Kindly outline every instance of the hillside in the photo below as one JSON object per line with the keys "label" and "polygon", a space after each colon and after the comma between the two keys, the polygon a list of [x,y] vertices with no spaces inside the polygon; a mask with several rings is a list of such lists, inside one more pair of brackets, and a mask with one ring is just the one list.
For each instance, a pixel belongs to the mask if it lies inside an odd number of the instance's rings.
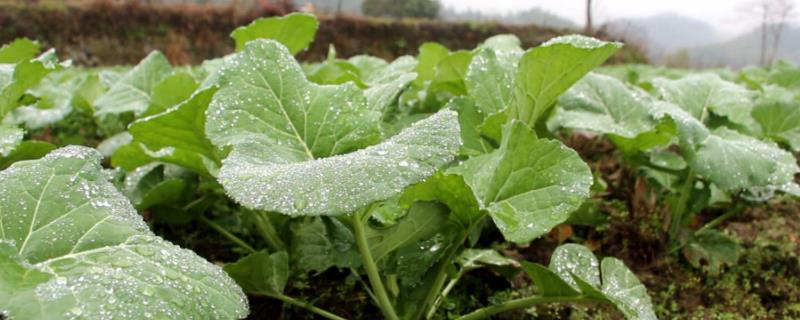
{"label": "hillside", "polygon": [[663,13],[651,17],[634,19],[620,19],[609,22],[606,27],[609,34],[641,44],[645,48],[650,59],[654,62],[661,62],[668,54],[681,49],[715,43],[721,40],[719,32],[711,25],[703,21],[672,13]]}
{"label": "hillside", "polygon": [[[736,68],[751,64],[755,64],[759,63],[761,34],[761,28],[727,41],[716,44],[700,46],[688,49],[688,57],[691,65],[695,67],[714,67],[722,65],[727,65]],[[792,61],[796,63],[800,63],[800,26],[789,26],[784,31],[781,37],[781,42],[775,60],[784,59]]]}

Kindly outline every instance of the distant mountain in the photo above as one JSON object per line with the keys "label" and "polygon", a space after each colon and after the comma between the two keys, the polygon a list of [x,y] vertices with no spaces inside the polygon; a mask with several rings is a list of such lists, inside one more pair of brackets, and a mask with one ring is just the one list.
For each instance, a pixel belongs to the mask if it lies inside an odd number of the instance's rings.
{"label": "distant mountain", "polygon": [[629,19],[620,19],[609,22],[605,27],[607,32],[612,35],[638,44],[644,47],[650,59],[654,62],[659,63],[670,53],[683,48],[694,47],[718,42],[722,40],[720,33],[711,25],[703,21],[673,13],[664,13],[645,18]]}
{"label": "distant mountain", "polygon": [[571,21],[567,19],[540,8],[535,7],[530,9],[509,14],[488,14],[477,11],[456,11],[452,8],[444,6],[439,15],[442,20],[456,22],[470,21],[475,22],[495,22],[513,25],[525,25],[532,24],[540,26],[561,29],[576,29],[579,27]]}
{"label": "distant mountain", "polygon": [[[752,64],[758,64],[760,57],[761,29],[759,28],[750,32],[727,41],[715,44],[700,46],[693,48],[687,50],[690,65],[694,67],[714,67],[726,65],[737,68]],[[800,26],[790,26],[785,28],[782,34],[775,61],[785,59],[796,63],[800,63]]]}

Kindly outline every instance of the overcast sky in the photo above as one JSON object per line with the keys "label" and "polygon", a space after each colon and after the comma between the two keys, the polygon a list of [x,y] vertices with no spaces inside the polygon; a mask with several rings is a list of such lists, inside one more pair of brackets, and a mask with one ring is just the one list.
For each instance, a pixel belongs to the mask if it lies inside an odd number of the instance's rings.
{"label": "overcast sky", "polygon": [[[660,1],[650,0],[594,0],[597,4],[596,15],[596,21],[603,22],[611,19],[627,17],[645,17],[665,12],[672,12],[706,21],[714,26],[724,34],[730,35],[748,30],[755,25],[750,21],[746,21],[737,9],[751,0],[664,0]],[[458,10],[474,9],[486,12],[503,13],[516,11],[534,7],[539,7],[571,20],[581,26],[585,21],[585,0],[440,0],[448,7]],[[795,12],[800,11],[800,0],[795,0]],[[800,14],[795,14],[794,21],[797,21]]]}

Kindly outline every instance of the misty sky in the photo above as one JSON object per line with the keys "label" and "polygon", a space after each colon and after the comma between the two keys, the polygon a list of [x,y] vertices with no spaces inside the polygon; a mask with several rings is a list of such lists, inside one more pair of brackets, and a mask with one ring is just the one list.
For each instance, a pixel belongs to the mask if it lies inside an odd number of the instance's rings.
{"label": "misty sky", "polygon": [[[741,14],[738,9],[752,0],[665,0],[661,1],[649,0],[595,0],[597,3],[596,18],[600,23],[612,19],[626,17],[645,17],[665,12],[672,12],[706,21],[711,24],[724,34],[730,35],[746,31],[754,26],[754,21],[750,21]],[[526,9],[532,7],[539,7],[571,20],[580,25],[584,24],[585,6],[585,0],[440,0],[445,6],[459,10],[473,9],[486,12],[503,13]],[[800,0],[795,0],[796,12],[800,10]],[[800,14],[795,14],[794,21],[798,21]]]}

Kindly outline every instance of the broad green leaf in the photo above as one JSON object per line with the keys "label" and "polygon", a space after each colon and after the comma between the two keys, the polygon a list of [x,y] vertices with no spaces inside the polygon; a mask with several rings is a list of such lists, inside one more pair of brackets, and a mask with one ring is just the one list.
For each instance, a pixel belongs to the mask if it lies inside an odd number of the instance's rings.
{"label": "broad green leaf", "polygon": [[290,256],[293,268],[303,273],[314,271],[320,273],[334,266],[342,268],[352,268],[360,266],[361,261],[356,249],[355,238],[350,230],[343,224],[335,218],[323,217],[310,217],[293,221],[290,226],[291,234]]}
{"label": "broad green leaf", "polygon": [[507,240],[519,243],[527,242],[548,232],[554,227],[567,219],[572,211],[576,210],[588,196],[593,180],[590,170],[573,149],[568,148],[559,142],[545,139],[537,139],[531,129],[518,121],[512,121],[506,128],[500,148],[488,154],[471,158],[459,166],[452,168],[449,172],[460,174],[473,191],[475,196],[483,209],[488,211]]}
{"label": "broad green leaf", "polygon": [[470,63],[464,80],[469,96],[474,99],[476,104],[484,114],[491,115],[505,110],[512,103],[514,86],[514,77],[519,60],[523,53],[519,45],[519,40],[515,36],[501,35],[487,39],[479,48]]}
{"label": "broad green leaf", "polygon": [[35,59],[23,61],[16,64],[0,64],[0,121],[7,114],[16,108],[20,105],[20,101],[27,90],[33,87],[41,81],[47,74],[60,68],[61,66],[58,62],[57,57],[54,50],[49,50]]}
{"label": "broad green leaf", "polygon": [[431,91],[446,91],[458,95],[466,93],[466,88],[464,80],[466,76],[467,70],[474,54],[468,51],[461,50],[450,53],[439,61],[434,70],[434,77],[428,90]]}
{"label": "broad green leaf", "polygon": [[161,113],[182,102],[191,97],[199,85],[195,79],[190,75],[183,72],[179,72],[165,78],[152,88],[152,92],[151,103],[145,115],[151,115]]}
{"label": "broad green leaf", "polygon": [[407,186],[420,181],[431,175],[440,167],[452,160],[460,144],[457,116],[454,111],[443,111],[420,121],[380,144],[346,154],[319,159],[307,160],[290,157],[280,158],[280,154],[273,153],[268,150],[260,150],[255,146],[248,148],[236,148],[224,162],[218,179],[233,198],[247,207],[260,210],[273,211],[291,215],[335,215],[346,214],[374,202],[387,199],[399,193]]}
{"label": "broad green leaf", "polygon": [[632,139],[643,133],[653,130],[656,124],[651,115],[650,108],[651,102],[647,94],[638,90],[630,89],[620,81],[612,77],[593,73],[590,73],[559,98],[559,106],[548,122],[548,127],[561,127],[588,130],[604,134],[609,134]]}
{"label": "broad green leaf", "polygon": [[400,199],[400,204],[407,207],[418,201],[437,201],[447,206],[450,210],[450,217],[463,228],[466,229],[472,226],[485,216],[486,213],[482,211],[480,206],[473,193],[472,189],[467,185],[462,176],[455,174],[449,174],[437,173],[423,182],[412,186],[406,189]]}
{"label": "broad green leaf", "polygon": [[675,104],[688,112],[702,123],[707,123],[710,113],[727,118],[732,122],[743,126],[752,131],[758,129],[757,125],[751,116],[753,105],[753,93],[745,88],[738,85],[721,79],[718,75],[709,73],[691,75],[675,80],[659,78],[654,80],[653,84],[662,98],[666,101]]}
{"label": "broad green leaf", "polygon": [[37,97],[35,103],[18,107],[6,116],[5,122],[10,123],[24,124],[25,128],[32,130],[38,129],[53,125],[60,121],[73,111],[72,101],[76,91],[83,82],[86,77],[82,70],[70,69],[66,69],[50,73],[43,78],[37,85],[27,90],[27,93]]}
{"label": "broad green leaf", "polygon": [[611,257],[606,257],[601,261],[602,286],[601,291],[605,296],[609,300],[625,315],[627,319],[642,319],[646,320],[651,319],[657,319],[653,309],[652,303],[646,288],[638,279],[635,274],[626,267],[623,262],[618,259]]}
{"label": "broad green leaf", "polygon": [[369,87],[363,91],[369,108],[384,113],[388,111],[389,106],[396,102],[400,94],[418,75],[413,71],[418,62],[412,57],[404,56],[397,59],[383,68],[370,74],[363,75],[366,83]]}
{"label": "broad green leaf", "polygon": [[800,102],[774,101],[768,101],[757,105],[751,114],[760,125],[764,136],[770,139],[787,145],[795,152],[800,151]]}
{"label": "broad green leaf", "polygon": [[470,97],[460,96],[452,99],[447,103],[447,108],[457,110],[461,129],[461,138],[463,142],[461,149],[460,154],[466,156],[474,156],[484,154],[494,149],[489,141],[484,138],[479,130],[485,116]]}
{"label": "broad green leaf", "polygon": [[271,40],[254,40],[221,69],[219,76],[221,86],[207,111],[207,135],[217,147],[233,146],[233,150],[224,162],[219,176],[222,183],[233,198],[251,208],[295,215],[334,215],[347,213],[373,202],[386,199],[400,192],[402,188],[430,175],[440,166],[450,161],[460,142],[455,111],[445,111],[419,122],[379,145],[343,155],[378,141],[380,113],[368,109],[360,91],[354,85],[322,86],[308,82],[294,59],[283,46]]}
{"label": "broad green leaf", "polygon": [[800,171],[793,156],[773,143],[765,142],[723,127],[710,131],[700,121],[682,109],[669,103],[659,103],[655,109],[658,117],[669,116],[676,124],[683,155],[696,174],[711,181],[723,190],[729,192],[737,192],[745,189],[760,188],[771,188],[788,190],[794,188],[793,175]]}
{"label": "broad green leaf", "polygon": [[523,269],[535,283],[541,295],[545,297],[570,297],[580,295],[579,291],[569,284],[555,272],[540,264],[523,261],[522,266]]}
{"label": "broad green leaf", "polygon": [[205,137],[206,117],[206,111],[217,89],[212,87],[198,92],[182,103],[162,113],[140,119],[130,125],[129,131],[133,138],[133,144],[162,156],[155,157],[159,161],[173,163],[190,169],[201,174],[214,175],[219,167],[219,162],[213,144]]}
{"label": "broad green leaf", "polygon": [[23,139],[24,134],[24,130],[21,129],[15,126],[7,125],[0,125],[0,158],[4,157],[8,157],[17,147],[21,143]]}
{"label": "broad green leaf", "polygon": [[130,143],[118,147],[113,153],[111,157],[111,167],[118,168],[128,171],[132,171],[140,167],[151,163],[155,161],[154,157],[149,156],[141,146],[137,144]]}
{"label": "broad green leaf", "polygon": [[153,92],[153,88],[172,73],[172,68],[166,57],[158,51],[154,51],[147,56],[135,67],[126,73],[118,80],[111,85],[108,91],[99,97],[94,101],[95,115],[107,115],[131,112],[138,114],[144,113],[147,109],[151,102],[151,96]]}
{"label": "broad green leaf", "polygon": [[689,159],[690,164],[698,174],[709,179],[723,190],[728,191],[735,191],[754,187],[781,186],[793,183],[795,174],[800,171],[792,154],[781,149],[774,144],[761,141],[724,128],[720,128],[713,131],[706,141],[697,151],[694,157]]}
{"label": "broad green leaf", "polygon": [[571,35],[554,38],[538,47],[526,52],[521,59],[515,77],[514,102],[510,111],[512,117],[532,126],[543,116],[556,101],[559,96],[588,72],[602,63],[622,46],[621,43],[601,41],[593,38],[577,35]]}
{"label": "broad green leaf", "polygon": [[26,140],[17,145],[9,155],[5,157],[0,157],[0,170],[4,169],[17,161],[37,159],[42,157],[57,147],[47,142],[32,140]]}
{"label": "broad green leaf", "polygon": [[14,64],[34,58],[40,52],[40,45],[36,42],[25,38],[21,38],[13,41],[0,47],[0,64]]}
{"label": "broad green leaf", "polygon": [[579,287],[574,278],[579,278],[593,287],[599,288],[601,284],[601,277],[598,269],[600,265],[594,254],[587,248],[581,245],[575,244],[565,244],[557,248],[551,256],[551,260],[549,265],[549,269],[556,273],[562,279],[574,288],[579,289]]}
{"label": "broad green leaf", "polygon": [[284,251],[280,251],[272,254],[262,251],[247,256],[234,263],[226,265],[224,269],[242,288],[245,292],[263,294],[282,294],[290,276],[289,267],[289,255]]}
{"label": "broad green leaf", "polygon": [[722,232],[714,230],[706,230],[694,234],[682,251],[684,256],[693,266],[699,268],[704,260],[712,273],[718,274],[723,266],[728,265],[735,265],[738,261],[741,254],[741,246]]}
{"label": "broad green leaf", "polygon": [[419,54],[417,58],[419,62],[416,68],[416,72],[418,75],[415,81],[415,84],[422,85],[427,81],[433,80],[435,75],[435,69],[438,63],[450,53],[447,48],[438,43],[432,42],[425,42],[419,49]]}
{"label": "broad green leaf", "polygon": [[393,226],[386,228],[367,228],[366,235],[374,261],[380,261],[390,253],[404,246],[411,244],[415,244],[419,242],[432,237],[446,225],[448,216],[446,210],[441,207],[434,204],[426,203],[418,203],[411,205],[406,215]]}
{"label": "broad green leaf", "polygon": [[315,36],[319,23],[316,18],[312,15],[304,13],[293,13],[282,17],[274,17],[258,19],[246,26],[239,27],[231,33],[231,37],[235,40],[237,52],[245,49],[246,43],[258,39],[271,39],[279,42],[288,48],[289,52],[293,55],[308,48]]}
{"label": "broad green leaf", "polygon": [[30,319],[105,318],[109,313],[120,319],[160,318],[241,318],[247,315],[247,303],[241,289],[218,267],[205,261],[190,251],[182,249],[152,234],[128,201],[107,181],[101,170],[99,152],[83,147],[67,147],[52,152],[41,160],[20,162],[0,173],[0,235],[6,244],[5,254],[0,254],[0,263],[19,261],[16,265],[35,275],[35,283],[20,283],[16,275],[0,274],[0,287],[10,288],[13,296],[29,296],[27,300],[10,303],[3,299],[0,306],[11,318],[28,316],[30,311],[39,312]]}
{"label": "broad green leaf", "polygon": [[[230,58],[220,70],[219,77],[220,88],[207,111],[206,134],[217,147],[233,146],[235,150],[244,149],[251,153],[265,153],[259,157],[266,161],[294,162],[319,158],[350,152],[377,142],[380,134],[378,124],[380,113],[367,108],[363,94],[353,85],[319,86],[308,81],[296,61],[282,45],[272,40],[256,40],[249,43],[246,49]],[[246,149],[237,147],[247,143]]]}
{"label": "broad green leaf", "polygon": [[[653,309],[652,303],[645,287],[637,278],[620,260],[612,257],[605,257],[601,264],[587,247],[575,244],[566,244],[556,248],[551,258],[549,269],[575,290],[586,296],[610,302],[616,306],[628,319],[657,319]],[[556,282],[544,272],[539,272],[535,276],[546,275],[541,279],[542,283],[551,283]],[[570,291],[562,287],[559,291],[572,295]],[[551,294],[557,294],[556,290],[543,289]]]}

